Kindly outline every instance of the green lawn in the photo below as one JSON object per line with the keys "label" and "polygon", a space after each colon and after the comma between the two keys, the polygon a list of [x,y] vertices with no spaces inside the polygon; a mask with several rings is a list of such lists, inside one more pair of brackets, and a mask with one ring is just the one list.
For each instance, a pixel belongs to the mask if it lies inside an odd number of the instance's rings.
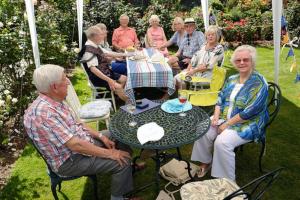
{"label": "green lawn", "polygon": [[[283,94],[281,109],[277,118],[267,131],[267,151],[263,161],[263,167],[268,170],[272,170],[280,166],[286,167],[281,175],[264,197],[264,199],[280,200],[285,199],[299,199],[300,195],[299,189],[300,185],[300,160],[299,156],[300,132],[300,82],[295,85],[294,81],[296,74],[289,71],[292,59],[285,61],[288,49],[285,49],[281,59],[279,83]],[[0,200],[23,199],[52,199],[49,179],[46,173],[46,167],[43,161],[34,150],[32,146],[28,145],[21,156],[16,163],[10,179],[6,187],[0,193]],[[260,145],[254,144],[245,145],[244,152],[238,152],[236,157],[237,161],[237,184],[242,185],[261,175],[258,170],[258,158],[260,149]],[[58,193],[60,199],[92,199],[92,187],[89,181],[84,178],[72,181],[64,182],[62,186],[63,193]],[[265,48],[258,48],[258,59],[257,70],[263,74],[269,82],[274,80],[273,49]],[[80,68],[78,68],[73,76],[72,81],[79,96],[82,102],[88,101],[90,96],[90,91],[87,86],[85,77]],[[134,178],[136,185],[140,185],[149,180],[153,177],[153,164],[152,160],[147,160],[148,166],[146,170],[136,174]],[[102,199],[109,199],[110,193],[110,180],[109,176],[99,176],[100,183],[99,187]],[[154,187],[151,187],[146,190],[138,194],[147,200],[155,199]],[[182,150],[183,156],[188,160],[191,152],[192,145],[186,145]],[[236,73],[229,63],[229,54],[226,58],[225,66],[228,70],[228,74]],[[296,49],[296,55],[300,60],[300,51]],[[161,188],[163,188],[164,181],[162,181]]]}

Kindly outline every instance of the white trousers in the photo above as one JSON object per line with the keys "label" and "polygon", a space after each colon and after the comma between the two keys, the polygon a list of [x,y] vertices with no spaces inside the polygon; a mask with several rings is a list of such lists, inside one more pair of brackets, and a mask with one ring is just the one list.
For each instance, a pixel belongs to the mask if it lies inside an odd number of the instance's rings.
{"label": "white trousers", "polygon": [[[235,130],[226,129],[220,134],[217,133],[217,127],[213,127],[211,126],[207,133],[195,142],[193,148],[191,160],[195,161],[199,161],[203,163],[212,163],[211,176],[221,178],[227,178],[235,181],[235,153],[234,151],[235,147],[239,146],[246,143],[251,141],[243,139],[239,136]],[[212,153],[212,147],[214,147],[213,152],[213,156]]]}

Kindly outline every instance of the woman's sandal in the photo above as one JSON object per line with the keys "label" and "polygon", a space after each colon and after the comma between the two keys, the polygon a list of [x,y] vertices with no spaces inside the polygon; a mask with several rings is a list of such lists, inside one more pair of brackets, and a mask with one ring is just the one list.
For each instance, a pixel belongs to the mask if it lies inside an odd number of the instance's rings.
{"label": "woman's sandal", "polygon": [[200,178],[204,177],[211,168],[211,164],[209,165],[207,165],[209,166],[205,168],[201,167],[199,171],[197,173],[198,178]]}

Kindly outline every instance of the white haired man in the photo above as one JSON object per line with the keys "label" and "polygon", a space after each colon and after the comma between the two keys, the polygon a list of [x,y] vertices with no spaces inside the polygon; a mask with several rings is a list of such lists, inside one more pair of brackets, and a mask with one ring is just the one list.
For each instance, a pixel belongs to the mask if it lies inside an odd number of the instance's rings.
{"label": "white haired man", "polygon": [[63,102],[67,95],[67,88],[70,83],[64,72],[62,67],[55,65],[44,65],[35,70],[33,76],[33,81],[39,93],[38,97],[29,107],[26,111],[24,117],[24,125],[28,135],[39,150],[43,154],[52,170],[58,174],[64,176],[78,176],[102,173],[112,173],[111,190],[111,200],[122,200],[124,194],[132,190],[132,169],[130,163],[130,157],[131,149],[124,145],[120,145],[120,149],[116,148],[120,144],[116,144],[109,139],[109,132],[98,132],[89,128],[84,124],[76,120],[68,106]]}
{"label": "white haired man", "polygon": [[182,42],[178,50],[175,55],[175,57],[171,57],[169,61],[169,64],[173,67],[178,68],[179,66],[181,70],[182,70],[186,69],[190,63],[193,56],[200,48],[205,42],[205,38],[204,34],[200,31],[196,31],[196,23],[194,19],[192,18],[186,18],[184,22],[185,31],[186,33]]}
{"label": "white haired man", "polygon": [[139,42],[135,29],[128,27],[129,19],[129,18],[126,14],[122,14],[119,19],[120,23],[120,27],[114,30],[112,38],[112,44],[114,48],[118,51],[124,51],[127,47],[132,46],[138,46]]}

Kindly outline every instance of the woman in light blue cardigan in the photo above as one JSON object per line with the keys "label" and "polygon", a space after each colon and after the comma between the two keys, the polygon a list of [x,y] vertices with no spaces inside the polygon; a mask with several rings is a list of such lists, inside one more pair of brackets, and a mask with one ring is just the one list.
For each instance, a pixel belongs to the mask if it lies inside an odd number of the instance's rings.
{"label": "woman in light blue cardigan", "polygon": [[[225,83],[223,88],[219,95],[218,102],[215,108],[214,114],[211,121],[211,126],[207,134],[202,137],[194,143],[191,159],[195,161],[200,161],[200,171],[198,176],[203,177],[212,166],[211,176],[221,178],[228,178],[235,181],[235,147],[242,145],[253,140],[258,141],[264,137],[264,127],[269,118],[267,108],[268,88],[267,83],[263,76],[255,71],[256,57],[256,49],[248,45],[244,45],[237,48],[234,52],[231,58],[231,62],[235,66],[239,73],[229,77]],[[214,148],[213,155],[211,149]]]}

